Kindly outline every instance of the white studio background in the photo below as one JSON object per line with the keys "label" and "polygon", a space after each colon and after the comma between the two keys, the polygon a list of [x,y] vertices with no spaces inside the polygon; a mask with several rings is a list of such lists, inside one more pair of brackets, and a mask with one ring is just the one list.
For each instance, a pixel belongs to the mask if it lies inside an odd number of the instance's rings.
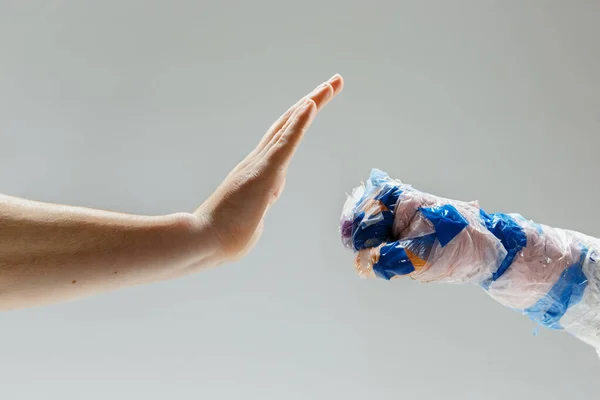
{"label": "white studio background", "polygon": [[477,288],[361,280],[354,273],[352,256],[341,247],[336,227],[345,195],[376,167],[419,188],[446,197],[479,201],[487,211],[518,212],[537,221],[599,236],[600,52],[600,3],[595,1],[201,1],[30,1],[0,0],[0,192],[32,199],[144,214],[192,211],[255,144],[273,120],[298,98],[337,71],[346,78],[346,91],[319,116],[292,165],[283,197],[269,215],[264,237],[254,252],[241,262],[187,278],[100,295],[77,302],[0,314],[0,397],[4,399],[382,399],[545,400],[597,398],[600,361],[594,350],[563,333],[542,330],[536,338],[531,321],[495,303]]}

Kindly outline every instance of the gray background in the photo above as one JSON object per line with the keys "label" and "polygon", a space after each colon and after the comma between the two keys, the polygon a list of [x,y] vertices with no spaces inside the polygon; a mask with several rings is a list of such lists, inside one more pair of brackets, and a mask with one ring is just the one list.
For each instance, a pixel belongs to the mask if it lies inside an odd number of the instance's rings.
{"label": "gray background", "polygon": [[478,199],[488,211],[516,211],[544,223],[599,235],[598,152],[600,120],[600,3],[595,1],[425,1],[404,2],[326,1],[219,2],[181,1],[5,1],[0,1],[0,192],[32,199],[146,214],[192,211],[255,144],[272,121],[295,100],[337,71],[346,77],[346,91],[319,116],[292,165],[285,194],[268,217],[264,238],[254,252],[241,262],[187,278],[124,290],[62,305],[0,314],[0,396],[4,399],[453,399],[597,399],[600,361],[592,349],[563,333],[544,330],[534,337],[534,324],[494,302],[477,288],[359,279],[353,271],[352,256],[341,247],[336,227],[345,194],[377,166],[425,191],[465,200]]}

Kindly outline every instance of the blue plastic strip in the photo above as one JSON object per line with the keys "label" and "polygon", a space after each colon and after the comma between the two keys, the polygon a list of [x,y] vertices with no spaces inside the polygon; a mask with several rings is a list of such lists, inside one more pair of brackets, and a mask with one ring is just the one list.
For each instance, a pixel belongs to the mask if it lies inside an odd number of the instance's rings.
{"label": "blue plastic strip", "polygon": [[399,275],[405,275],[414,271],[415,269],[402,246],[399,242],[394,242],[382,246],[380,250],[380,256],[378,262],[374,264],[373,269],[376,275],[384,279],[389,280],[394,276]]}
{"label": "blue plastic strip", "polygon": [[455,207],[449,204],[440,206],[436,206],[429,208],[421,208],[420,210],[423,215],[433,224],[436,231],[436,235],[442,247],[445,246],[468,225],[468,223]]}
{"label": "blue plastic strip", "polygon": [[559,279],[547,294],[539,300],[531,307],[523,311],[532,320],[540,324],[549,328],[558,330],[563,329],[560,324],[560,320],[569,308],[580,302],[588,283],[588,281],[583,271],[583,266],[587,253],[587,249],[584,249],[578,262],[564,270]]}
{"label": "blue plastic strip", "polygon": [[374,199],[379,201],[387,207],[390,211],[394,212],[397,203],[402,191],[397,187],[389,185],[386,185]]}
{"label": "blue plastic strip", "polygon": [[436,233],[419,237],[408,239],[403,240],[399,242],[404,248],[410,251],[423,260],[427,261],[429,257],[431,251],[436,239]]}
{"label": "blue plastic strip", "polygon": [[374,199],[381,202],[388,210],[383,211],[375,215],[370,215],[367,220],[365,212],[361,212],[355,215],[352,224],[352,247],[357,251],[369,248],[375,247],[389,240],[392,232],[395,206],[402,192],[399,188],[389,183],[391,180],[387,174],[374,168],[366,185],[365,192],[355,207],[359,208],[361,203],[378,191]]}
{"label": "blue plastic strip", "polygon": [[519,214],[511,214],[510,216],[520,221],[524,224],[528,224],[531,226],[533,226],[540,235],[544,233],[542,225],[540,224],[527,219],[521,215]]}
{"label": "blue plastic strip", "polygon": [[491,277],[493,282],[503,275],[513,262],[518,253],[527,245],[527,238],[525,233],[521,226],[511,217],[503,213],[488,214],[484,211],[480,209],[480,214],[483,221],[488,230],[497,238],[501,241],[501,243],[506,250],[507,254],[496,271]]}
{"label": "blue plastic strip", "polygon": [[380,220],[376,222],[370,221],[365,221],[365,213],[361,212],[354,218],[352,232],[352,240],[354,249],[358,251],[364,249],[378,246],[387,240],[392,230],[394,218],[393,212],[388,211],[384,211],[377,215]]}
{"label": "blue plastic strip", "polygon": [[366,182],[364,191],[360,199],[356,202],[355,207],[357,207],[362,203],[368,198],[371,197],[376,190],[387,183],[391,180],[388,175],[384,172],[380,170],[376,169],[372,169],[369,178]]}

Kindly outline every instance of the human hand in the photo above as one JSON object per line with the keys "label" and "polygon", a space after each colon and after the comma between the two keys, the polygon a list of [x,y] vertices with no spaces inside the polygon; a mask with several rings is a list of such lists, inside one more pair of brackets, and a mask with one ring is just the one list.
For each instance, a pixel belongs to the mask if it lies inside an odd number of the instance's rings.
{"label": "human hand", "polygon": [[262,234],[266,212],[275,202],[283,190],[288,166],[305,133],[320,110],[343,89],[343,78],[336,74],[332,78],[320,85],[290,108],[271,126],[257,146],[226,178],[210,198],[194,213],[209,222],[223,261],[236,260],[247,254],[254,246]]}

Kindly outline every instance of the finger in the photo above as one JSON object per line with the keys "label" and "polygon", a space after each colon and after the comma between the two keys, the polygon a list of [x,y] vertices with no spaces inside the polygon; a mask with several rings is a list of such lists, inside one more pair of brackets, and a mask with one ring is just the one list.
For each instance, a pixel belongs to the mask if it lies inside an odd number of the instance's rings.
{"label": "finger", "polygon": [[309,128],[317,113],[317,108],[315,103],[312,99],[307,99],[291,120],[290,124],[282,132],[278,139],[266,152],[265,157],[271,167],[278,169],[285,169],[298,147],[307,129]]}
{"label": "finger", "polygon": [[263,137],[254,151],[253,154],[259,153],[270,143],[272,143],[273,137],[286,128],[286,124],[289,124],[291,117],[303,103],[307,99],[311,99],[316,103],[319,110],[321,109],[343,89],[343,79],[340,75],[336,74],[326,82],[318,86],[311,92],[307,95],[303,97],[283,114],[269,129]]}
{"label": "finger", "polygon": [[317,106],[317,111],[319,111],[327,104],[338,94],[340,93],[343,88],[343,79],[338,73],[331,78],[327,81],[323,83],[313,90],[306,98],[313,100]]}
{"label": "finger", "polygon": [[252,153],[255,154],[260,153],[272,139],[289,121],[291,116],[295,113],[305,100],[307,96],[303,97],[286,111],[269,129],[262,138],[257,146]]}
{"label": "finger", "polygon": [[281,137],[288,129],[291,124],[297,119],[299,113],[303,111],[303,106],[305,105],[309,98],[305,98],[300,104],[299,106],[277,133],[272,137],[270,143],[268,143],[264,150],[265,152],[269,150],[269,148],[273,146]]}
{"label": "finger", "polygon": [[336,74],[320,86],[324,86],[326,89],[325,96],[320,98],[316,95],[310,98],[317,104],[318,112],[327,104],[338,94],[342,91],[343,87],[343,78],[338,74]]}
{"label": "finger", "polygon": [[327,81],[332,87],[334,90],[334,95],[336,95],[340,93],[343,89],[344,83],[343,77],[339,74],[335,74]]}
{"label": "finger", "polygon": [[328,82],[324,82],[316,88],[312,95],[307,97],[307,99],[314,101],[318,112],[328,103],[333,99],[335,93],[333,87]]}
{"label": "finger", "polygon": [[[313,92],[306,97],[305,101],[314,102],[316,106],[316,110],[315,115],[334,97],[335,93],[333,87],[330,83],[326,82],[317,87]],[[279,131],[271,139],[270,143],[267,144],[263,150],[263,154],[269,152],[270,147],[275,146],[277,143],[283,136],[286,132],[290,133],[290,125],[298,120],[299,113],[303,111],[301,106],[305,104],[304,102],[300,107],[296,109]],[[337,87],[341,90],[340,81],[341,77],[334,79]],[[300,140],[303,135],[303,131],[301,135],[296,135]],[[296,130],[292,130],[293,133]]]}
{"label": "finger", "polygon": [[312,92],[305,96],[301,99],[285,113],[278,120],[269,130],[264,136],[256,150],[257,152],[261,152],[266,147],[276,142],[281,135],[281,134],[293,120],[293,116],[307,99],[312,99],[317,104],[317,108],[322,107],[333,98],[333,87],[327,83],[323,83],[315,88]]}
{"label": "finger", "polygon": [[285,123],[277,133],[270,138],[270,142],[265,144],[260,152],[253,152],[252,155],[255,159],[265,159],[266,155],[277,141],[280,139],[283,134],[288,128],[292,122],[296,120],[299,113],[303,111],[302,107],[307,100],[306,98],[300,102],[299,106],[290,116]]}

